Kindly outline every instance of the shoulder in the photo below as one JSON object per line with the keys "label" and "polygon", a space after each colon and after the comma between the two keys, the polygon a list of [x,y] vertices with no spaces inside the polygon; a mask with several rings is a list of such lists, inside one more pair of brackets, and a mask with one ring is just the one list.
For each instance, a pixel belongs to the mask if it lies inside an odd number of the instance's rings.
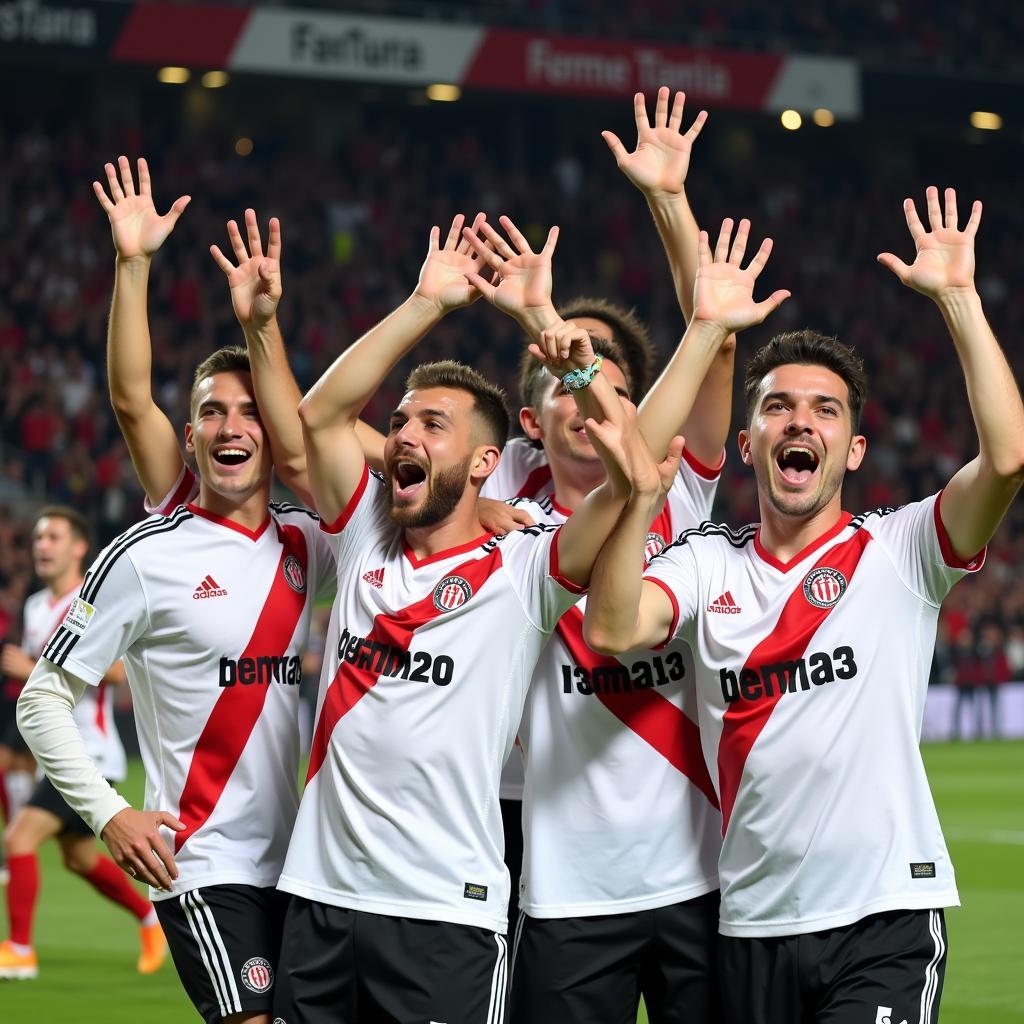
{"label": "shoulder", "polygon": [[531,545],[540,542],[560,528],[558,524],[543,522],[539,522],[534,525],[517,530],[504,535],[497,535],[484,542],[480,549],[485,553],[489,553],[500,546],[502,550],[508,551],[521,546]]}
{"label": "shoulder", "polygon": [[888,517],[895,515],[910,507],[909,505],[901,506],[885,506],[863,512],[853,517],[849,524],[850,528],[857,530],[867,527],[868,528],[884,520]]}
{"label": "shoulder", "polygon": [[695,551],[717,549],[727,552],[743,550],[752,543],[757,533],[758,525],[752,523],[737,530],[724,524],[717,524],[707,521],[683,531],[663,549],[658,558],[673,550],[689,548]]}
{"label": "shoulder", "polygon": [[289,502],[279,502],[273,501],[268,504],[271,515],[278,522],[303,526],[319,527],[320,519],[316,513],[304,506]]}

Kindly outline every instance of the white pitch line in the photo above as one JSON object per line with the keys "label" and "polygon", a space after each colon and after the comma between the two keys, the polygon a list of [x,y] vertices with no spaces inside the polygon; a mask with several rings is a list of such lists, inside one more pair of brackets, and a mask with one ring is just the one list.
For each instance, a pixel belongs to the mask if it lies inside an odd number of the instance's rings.
{"label": "white pitch line", "polygon": [[1024,845],[1024,831],[989,829],[980,830],[957,828],[947,828],[944,833],[951,838],[998,844],[1019,845]]}

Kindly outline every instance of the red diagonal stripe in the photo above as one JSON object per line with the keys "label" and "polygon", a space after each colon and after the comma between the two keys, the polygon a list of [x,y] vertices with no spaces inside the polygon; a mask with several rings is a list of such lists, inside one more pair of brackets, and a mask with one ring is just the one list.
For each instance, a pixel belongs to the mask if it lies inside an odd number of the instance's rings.
{"label": "red diagonal stripe", "polygon": [[[841,572],[849,584],[867,544],[871,538],[867,530],[861,529],[848,541],[827,551],[809,570],[801,575],[799,584],[789,597],[774,628],[754,649],[747,659],[743,669],[802,658],[813,636],[836,605],[829,608],[817,608],[808,602],[803,593],[803,580],[813,568],[828,566]],[[772,696],[750,701],[741,698],[729,706],[725,712],[718,754],[719,792],[721,796],[724,834],[732,812],[747,757],[782,694],[776,691]]]}
{"label": "red diagonal stripe", "polygon": [[[179,850],[187,840],[210,816],[235,768],[262,711],[272,683],[247,685],[236,684],[221,693],[197,742],[179,802],[179,818],[187,827],[175,835],[175,849]],[[306,593],[297,593],[287,582],[282,570],[285,557],[293,554],[306,569],[307,555],[305,536],[296,526],[278,524],[278,535],[282,545],[282,551],[269,593],[247,646],[239,657],[283,656],[287,650],[305,606]]]}
{"label": "red diagonal stripe", "polygon": [[[339,721],[379,680],[379,672],[342,661],[326,692],[313,736],[307,779],[307,784],[319,771],[326,757],[332,734]],[[381,614],[376,616],[366,639],[392,645],[403,650],[408,650],[416,630],[443,613],[435,606],[432,592],[419,601],[393,614]],[[468,581],[475,596],[486,581],[501,565],[501,551],[496,547],[488,556],[468,561],[445,573],[444,576],[457,575]]]}
{"label": "red diagonal stripe", "polygon": [[531,471],[517,493],[514,497],[532,499],[536,497],[538,493],[552,478],[550,467],[546,464]]}
{"label": "red diagonal stripe", "polygon": [[[715,808],[719,806],[710,775],[703,757],[698,727],[675,705],[651,687],[619,693],[594,693],[597,698],[624,724],[652,747],[698,788]],[[576,664],[590,672],[599,667],[620,668],[623,663],[616,659],[599,655],[586,646],[583,636],[583,614],[577,606],[566,612],[556,628]]]}

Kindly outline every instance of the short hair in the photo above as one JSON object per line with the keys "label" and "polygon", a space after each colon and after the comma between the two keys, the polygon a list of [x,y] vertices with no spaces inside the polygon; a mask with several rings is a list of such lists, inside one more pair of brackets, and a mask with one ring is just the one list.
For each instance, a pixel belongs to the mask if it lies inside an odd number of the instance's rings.
{"label": "short hair", "polygon": [[747,423],[751,422],[755,409],[759,387],[765,376],[779,366],[789,364],[822,366],[839,376],[847,385],[853,433],[857,433],[867,396],[867,379],[863,362],[853,348],[842,343],[835,338],[810,329],[785,332],[773,338],[753,355],[746,367],[744,383]]}
{"label": "short hair", "polygon": [[[528,351],[524,350],[520,360],[518,387],[522,406],[536,408],[541,404],[544,389],[554,379],[545,366]],[[620,345],[613,341],[591,336],[594,353],[614,363],[622,370],[629,392],[633,394],[634,381],[629,363]]]}
{"label": "short hair", "polygon": [[199,384],[207,378],[222,372],[240,372],[251,373],[251,366],[247,349],[242,346],[234,345],[220,348],[212,353],[196,367],[191,388],[189,402],[190,416],[194,413],[197,394]]}
{"label": "short hair", "polygon": [[510,416],[505,393],[502,389],[492,384],[476,371],[453,359],[418,365],[407,377],[405,386],[407,391],[431,388],[451,388],[469,393],[474,398],[473,411],[484,424],[487,441],[502,449],[507,441],[510,424]]}
{"label": "short hair", "polygon": [[51,504],[42,507],[36,514],[36,523],[45,518],[61,518],[68,522],[71,533],[77,539],[90,543],[90,522],[83,513],[70,506],[55,504]]}
{"label": "short hair", "polygon": [[628,368],[635,400],[638,404],[651,385],[654,364],[655,350],[648,330],[633,309],[628,309],[606,299],[581,296],[573,299],[558,309],[559,315],[567,321],[585,317],[600,320],[611,329],[613,339],[621,348],[626,363],[618,365],[624,370]]}

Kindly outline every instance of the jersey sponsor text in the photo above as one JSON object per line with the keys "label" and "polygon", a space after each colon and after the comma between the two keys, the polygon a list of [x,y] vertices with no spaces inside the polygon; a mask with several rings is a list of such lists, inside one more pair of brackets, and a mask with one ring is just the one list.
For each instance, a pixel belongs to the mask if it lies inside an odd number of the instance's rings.
{"label": "jersey sponsor text", "polygon": [[830,655],[825,652],[817,652],[805,657],[745,667],[737,672],[726,668],[720,669],[720,680],[723,697],[727,703],[733,704],[740,700],[751,701],[770,699],[783,694],[810,690],[812,686],[820,686],[834,681],[851,679],[857,674],[858,668],[852,647],[840,646]]}

